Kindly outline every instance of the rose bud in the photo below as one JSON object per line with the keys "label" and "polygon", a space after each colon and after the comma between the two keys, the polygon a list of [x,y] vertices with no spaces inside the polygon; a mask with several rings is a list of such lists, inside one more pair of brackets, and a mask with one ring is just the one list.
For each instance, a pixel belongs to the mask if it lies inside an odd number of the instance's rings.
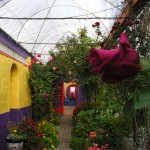
{"label": "rose bud", "polygon": [[105,50],[96,48],[92,48],[89,53],[88,58],[91,64],[92,64],[93,70],[94,71],[96,72],[101,76],[102,82],[109,83],[117,83],[124,79],[133,75],[137,73],[140,69],[139,61],[140,59],[138,52],[132,48],[131,48],[129,43],[126,37],[126,33],[122,33],[120,39],[119,48],[117,49],[109,50]]}
{"label": "rose bud", "polygon": [[95,26],[100,26],[100,22],[95,22]]}

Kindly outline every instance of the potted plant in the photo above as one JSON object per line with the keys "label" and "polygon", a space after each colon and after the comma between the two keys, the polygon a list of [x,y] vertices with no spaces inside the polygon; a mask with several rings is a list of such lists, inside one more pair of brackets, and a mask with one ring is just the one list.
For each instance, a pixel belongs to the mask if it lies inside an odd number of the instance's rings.
{"label": "potted plant", "polygon": [[7,125],[9,132],[9,133],[6,139],[6,142],[8,149],[9,150],[9,149],[14,150],[23,150],[23,143],[25,139],[25,135],[24,134],[20,134],[18,130],[17,131],[18,127],[19,126],[15,125],[17,124],[11,121],[10,120],[7,124]]}

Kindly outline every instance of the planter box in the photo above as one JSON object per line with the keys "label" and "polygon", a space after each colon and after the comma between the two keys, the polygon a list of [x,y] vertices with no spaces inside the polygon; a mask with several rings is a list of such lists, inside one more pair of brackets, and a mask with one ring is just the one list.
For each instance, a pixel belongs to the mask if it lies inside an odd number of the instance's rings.
{"label": "planter box", "polygon": [[24,140],[17,140],[13,141],[15,140],[6,139],[6,142],[8,150],[23,150],[23,146]]}

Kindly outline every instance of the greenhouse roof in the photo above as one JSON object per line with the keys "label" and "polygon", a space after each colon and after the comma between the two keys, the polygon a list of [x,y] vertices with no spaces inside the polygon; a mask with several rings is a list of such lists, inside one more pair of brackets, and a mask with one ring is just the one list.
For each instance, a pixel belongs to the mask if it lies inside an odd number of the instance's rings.
{"label": "greenhouse roof", "polygon": [[108,35],[113,24],[116,19],[122,11],[122,9],[126,4],[121,0],[64,0],[7,0],[0,0],[0,28],[10,35],[14,39],[19,43],[29,52],[33,54],[42,54],[41,58],[43,62],[47,62],[49,57],[49,51],[55,51],[55,44],[62,39],[73,34],[77,35],[78,29],[85,27],[87,28],[89,36],[96,39],[96,34],[92,26],[95,22],[100,22],[100,26],[102,33],[105,33],[105,35]]}

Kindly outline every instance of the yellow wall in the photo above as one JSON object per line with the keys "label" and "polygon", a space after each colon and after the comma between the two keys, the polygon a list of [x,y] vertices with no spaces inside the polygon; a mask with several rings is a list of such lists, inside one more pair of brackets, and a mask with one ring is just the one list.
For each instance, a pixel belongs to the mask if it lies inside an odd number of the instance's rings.
{"label": "yellow wall", "polygon": [[17,109],[29,106],[31,105],[31,98],[30,89],[28,83],[29,72],[27,67],[20,63],[16,61],[1,54],[0,55],[0,114],[11,111],[9,110],[12,109]]}
{"label": "yellow wall", "polygon": [[64,95],[66,99],[66,91],[68,86],[73,85],[77,85],[76,82],[71,82],[67,83],[64,83]]}

